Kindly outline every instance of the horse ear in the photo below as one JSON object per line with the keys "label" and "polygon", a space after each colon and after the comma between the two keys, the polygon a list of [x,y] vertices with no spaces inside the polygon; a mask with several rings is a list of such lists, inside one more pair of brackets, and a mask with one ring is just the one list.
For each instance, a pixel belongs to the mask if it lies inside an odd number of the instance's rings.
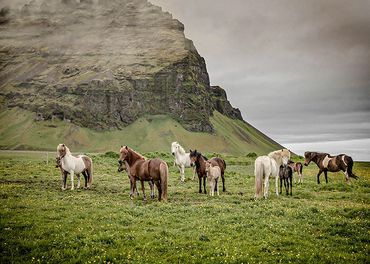
{"label": "horse ear", "polygon": [[63,147],[65,147],[65,144],[62,144]]}
{"label": "horse ear", "polygon": [[123,148],[123,145],[121,145],[121,148]]}
{"label": "horse ear", "polygon": [[125,149],[128,150],[128,148],[129,147],[125,146]]}

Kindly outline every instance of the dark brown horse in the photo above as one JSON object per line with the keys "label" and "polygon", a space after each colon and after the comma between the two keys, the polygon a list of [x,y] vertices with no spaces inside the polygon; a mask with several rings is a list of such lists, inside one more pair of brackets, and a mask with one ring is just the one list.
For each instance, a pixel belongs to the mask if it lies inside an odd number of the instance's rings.
{"label": "dark brown horse", "polygon": [[280,187],[280,195],[282,192],[282,184],[284,181],[284,186],[286,191],[286,195],[288,195],[289,194],[289,190],[290,188],[290,195],[292,195],[292,187],[293,169],[288,165],[284,165],[286,164],[282,165],[281,165],[279,169]]}
{"label": "dark brown horse", "polygon": [[161,201],[162,199],[167,202],[168,178],[168,168],[167,163],[162,160],[158,159],[152,159],[146,160],[143,156],[136,152],[126,146],[120,148],[120,155],[119,162],[127,162],[129,169],[129,175],[130,179],[131,187],[130,197],[132,198],[136,187],[136,181],[140,179],[144,197],[145,200],[146,198],[144,185],[144,181],[153,181],[157,187],[158,191],[158,200]]}
{"label": "dark brown horse", "polygon": [[[291,160],[289,160],[288,163],[289,167],[291,167],[293,171],[294,172],[292,173],[297,172],[298,176],[298,183],[303,183],[303,174],[302,176],[303,164],[300,162],[295,162]],[[297,182],[296,178],[295,180],[295,184]]]}
{"label": "dark brown horse", "polygon": [[[119,159],[118,164],[118,172],[126,171],[127,174],[129,179],[130,179],[130,172],[129,167],[126,160],[126,162],[121,162]],[[154,198],[154,183],[153,181],[149,181],[150,191],[150,196],[153,200]],[[139,196],[139,194],[137,188],[135,188],[135,191],[138,196]],[[144,198],[145,200],[145,197]]]}
{"label": "dark brown horse", "polygon": [[[206,169],[206,161],[209,160],[200,153],[200,152],[190,150],[190,158],[193,165],[194,163],[196,167],[196,171],[199,179],[199,193],[202,193],[202,178],[203,180],[204,193],[206,193],[206,180],[207,176]],[[226,168],[226,164],[224,160],[220,158],[216,157],[213,158],[208,161],[214,166],[219,166],[221,171],[221,176],[223,185],[223,189],[224,193],[226,191],[225,184],[224,172]],[[215,191],[217,191],[216,187],[215,185]]]}
{"label": "dark brown horse", "polygon": [[354,162],[350,156],[342,154],[336,156],[332,156],[327,153],[309,152],[305,152],[304,157],[305,155],[305,161],[304,165],[307,166],[312,160],[319,167],[319,171],[317,175],[317,181],[320,185],[320,176],[322,172],[324,172],[326,183],[328,183],[327,172],[334,172],[343,171],[346,177],[346,181],[348,181],[350,177],[357,179],[358,178],[352,171],[353,166]]}

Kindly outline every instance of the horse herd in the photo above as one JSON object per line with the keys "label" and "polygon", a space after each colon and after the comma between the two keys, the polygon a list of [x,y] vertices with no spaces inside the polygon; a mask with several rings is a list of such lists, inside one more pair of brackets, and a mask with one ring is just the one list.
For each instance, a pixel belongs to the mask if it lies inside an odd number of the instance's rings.
{"label": "horse herd", "polygon": [[[119,153],[118,168],[118,172],[126,171],[130,181],[130,198],[132,199],[137,193],[136,182],[140,181],[144,199],[146,200],[144,181],[148,182],[151,190],[150,195],[154,199],[154,186],[156,186],[158,191],[158,201],[162,200],[166,201],[168,197],[168,182],[169,172],[167,163],[159,158],[147,159],[143,156],[127,146],[121,146]],[[280,178],[280,195],[282,192],[282,186],[284,182],[286,193],[292,195],[292,186],[293,172],[297,172],[298,176],[298,183],[303,183],[303,178],[302,171],[303,165],[299,162],[296,163],[290,160],[291,152],[285,148],[280,150],[274,151],[265,156],[260,156],[255,159],[255,198],[260,198],[263,192],[264,199],[268,197],[269,181],[270,176],[275,176],[275,189],[276,195],[279,195],[278,186],[278,182]],[[219,195],[218,181],[221,177],[222,183],[222,191],[226,192],[225,179],[226,161],[219,157],[215,157],[208,159],[196,150],[186,153],[183,147],[177,142],[171,143],[171,154],[175,157],[174,165],[178,167],[180,172],[180,180],[185,182],[185,167],[193,167],[193,181],[196,173],[199,180],[199,193],[202,193],[202,182],[203,184],[203,191],[206,195],[206,180],[208,180],[210,189],[210,195],[213,196],[215,192]],[[93,177],[93,164],[92,159],[85,155],[73,156],[68,147],[64,144],[59,144],[57,147],[56,167],[60,167],[62,182],[62,190],[66,189],[67,174],[71,176],[71,190],[74,190],[74,175],[76,174],[78,180],[77,188],[80,188],[80,173],[85,177],[85,188],[90,188]],[[350,156],[343,154],[336,156],[332,156],[326,153],[312,152],[305,152],[304,156],[305,160],[304,165],[307,166],[311,161],[317,164],[319,171],[317,175],[317,182],[320,183],[320,174],[324,172],[326,183],[328,182],[327,176],[327,172],[333,172],[344,171],[347,182],[350,177],[357,179],[358,178],[352,171],[353,161]]]}

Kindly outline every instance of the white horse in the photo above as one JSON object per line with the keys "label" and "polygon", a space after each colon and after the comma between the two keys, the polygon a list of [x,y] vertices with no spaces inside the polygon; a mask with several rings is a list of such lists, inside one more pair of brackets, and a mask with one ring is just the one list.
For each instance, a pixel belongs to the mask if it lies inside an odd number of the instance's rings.
{"label": "white horse", "polygon": [[[171,147],[171,152],[175,157],[175,162],[174,160],[175,165],[177,165],[180,171],[180,177],[182,182],[184,182],[185,178],[185,167],[191,167],[190,153],[186,153],[183,147],[177,142],[172,142]],[[194,178],[195,169],[194,167],[193,174],[193,180]]]}
{"label": "white horse", "polygon": [[[76,157],[72,155],[68,147],[64,144],[59,144],[57,147],[57,153],[60,160],[60,165],[62,170],[70,174],[71,178],[71,190],[74,190],[74,174],[76,174],[78,178],[77,188],[80,188],[80,173],[84,174],[85,182],[85,187],[90,188],[92,181],[93,176],[92,163],[92,159],[85,155],[80,155]],[[66,190],[66,173],[63,180],[62,190]]]}
{"label": "white horse", "polygon": [[255,161],[255,198],[259,198],[261,194],[262,188],[262,182],[264,178],[264,197],[266,198],[268,197],[269,179],[270,175],[275,176],[275,185],[276,195],[279,196],[278,189],[278,181],[279,167],[283,164],[287,164],[290,157],[290,152],[286,149],[274,151],[265,156],[258,157]]}

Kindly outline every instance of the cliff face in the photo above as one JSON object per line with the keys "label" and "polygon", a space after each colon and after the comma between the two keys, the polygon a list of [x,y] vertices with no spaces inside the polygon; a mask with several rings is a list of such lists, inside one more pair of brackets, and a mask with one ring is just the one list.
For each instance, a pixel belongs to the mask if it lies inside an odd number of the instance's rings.
{"label": "cliff face", "polygon": [[213,132],[213,127],[209,119],[214,110],[234,119],[242,119],[240,111],[231,106],[222,87],[211,87],[204,59],[199,55],[191,41],[185,38],[183,25],[169,14],[145,0],[115,0],[109,1],[77,0],[24,0],[12,5],[0,2],[0,99],[4,106],[11,108],[17,106],[38,113],[39,120],[57,118],[70,121],[79,125],[99,130],[123,127],[148,114],[166,114],[178,121],[188,130],[195,131]]}

